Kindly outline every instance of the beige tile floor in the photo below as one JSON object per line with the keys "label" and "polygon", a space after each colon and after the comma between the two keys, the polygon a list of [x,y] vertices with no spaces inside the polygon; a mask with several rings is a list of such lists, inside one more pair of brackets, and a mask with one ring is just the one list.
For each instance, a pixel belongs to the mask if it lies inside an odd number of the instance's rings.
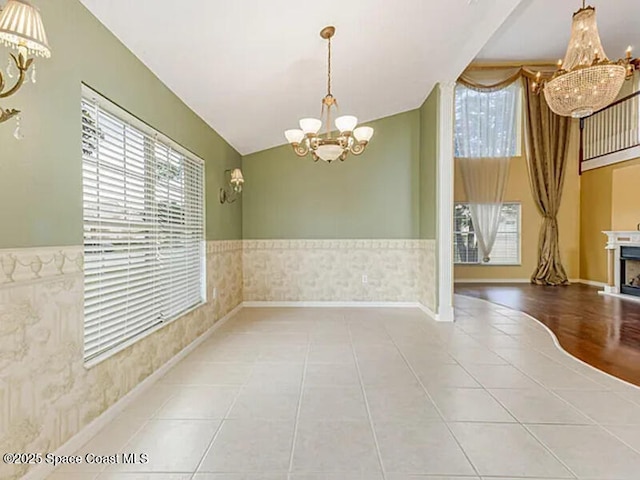
{"label": "beige tile floor", "polygon": [[57,471],[50,480],[464,480],[567,479],[636,480],[640,479],[640,390],[582,364],[560,350],[544,327],[521,313],[469,298],[457,297],[457,323],[440,325],[414,309],[253,308],[239,313],[128,408],[78,453],[106,454],[133,452],[149,454],[150,463],[140,466],[78,466]]}

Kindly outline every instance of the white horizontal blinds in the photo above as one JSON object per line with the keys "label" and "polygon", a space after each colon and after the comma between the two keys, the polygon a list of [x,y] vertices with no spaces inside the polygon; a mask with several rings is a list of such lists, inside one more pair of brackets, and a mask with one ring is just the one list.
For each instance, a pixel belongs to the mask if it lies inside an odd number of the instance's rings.
{"label": "white horizontal blinds", "polygon": [[516,203],[506,203],[502,205],[500,222],[489,264],[520,264],[520,204]]}
{"label": "white horizontal blinds", "polygon": [[83,187],[85,275],[85,361],[100,356],[159,324],[173,319],[203,301],[204,281],[204,256],[203,165],[200,160],[187,157],[161,140],[151,131],[145,131],[120,117],[106,101],[82,98]]}

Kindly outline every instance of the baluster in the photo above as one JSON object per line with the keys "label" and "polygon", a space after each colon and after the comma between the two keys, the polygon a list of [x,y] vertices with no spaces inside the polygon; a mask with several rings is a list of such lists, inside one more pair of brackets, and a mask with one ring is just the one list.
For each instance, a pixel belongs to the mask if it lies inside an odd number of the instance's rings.
{"label": "baluster", "polygon": [[633,106],[632,106],[634,114],[635,123],[634,124],[634,144],[639,146],[640,142],[640,102],[639,97],[637,94],[633,99]]}
{"label": "baluster", "polygon": [[614,134],[613,125],[613,117],[612,110],[610,107],[607,111],[607,124],[608,136],[607,149],[606,153],[608,154],[613,151],[613,138]]}
{"label": "baluster", "polygon": [[627,138],[628,146],[633,146],[634,144],[633,133],[635,120],[634,117],[633,103],[633,99],[630,99],[627,103],[627,109],[628,113],[627,114],[628,121],[627,134]]}
{"label": "baluster", "polygon": [[621,122],[622,124],[620,104],[614,105],[614,113],[613,111],[614,119],[614,127],[615,131],[614,138],[614,145],[615,151],[619,151],[621,148]]}
{"label": "baluster", "polygon": [[585,136],[586,140],[585,151],[585,158],[588,159],[592,158],[593,154],[593,147],[592,128],[593,118],[587,118],[584,123],[585,127],[585,131],[586,135]]}
{"label": "baluster", "polygon": [[629,128],[630,124],[629,119],[629,100],[622,102],[622,111],[623,109],[622,119],[624,123],[622,126],[622,148],[627,148],[629,145]]}
{"label": "baluster", "polygon": [[599,124],[598,117],[591,117],[589,122],[590,126],[590,139],[591,149],[590,158],[594,158],[597,154],[598,143],[597,130]]}

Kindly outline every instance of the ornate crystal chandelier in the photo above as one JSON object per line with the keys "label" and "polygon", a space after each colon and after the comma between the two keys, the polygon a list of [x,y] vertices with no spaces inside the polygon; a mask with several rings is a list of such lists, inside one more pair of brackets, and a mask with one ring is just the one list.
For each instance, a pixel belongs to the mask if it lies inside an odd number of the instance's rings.
{"label": "ornate crystal chandelier", "polygon": [[[310,153],[314,161],[321,159],[329,163],[337,159],[344,161],[349,152],[358,156],[363,153],[374,132],[373,128],[366,126],[356,127],[359,119],[350,115],[340,116],[335,119],[335,125],[340,134],[333,137],[331,133],[331,111],[332,107],[338,108],[337,100],[331,93],[331,39],[335,33],[335,27],[327,26],[320,32],[321,38],[328,40],[328,71],[327,94],[322,101],[321,119],[305,118],[299,121],[300,129],[285,130],[285,136],[298,156],[303,157]],[[323,120],[327,130],[324,135],[318,134],[323,124]]]}
{"label": "ornate crystal chandelier", "polygon": [[585,0],[583,6],[573,16],[571,36],[564,60],[559,62],[558,69],[550,80],[542,83],[539,72],[533,89],[543,89],[545,97],[552,111],[559,115],[580,118],[590,115],[612,103],[619,93],[625,80],[633,74],[634,67],[632,63],[631,48],[627,49],[626,58],[613,62],[608,59],[602,46],[597,27],[595,7],[589,6],[585,7]]}

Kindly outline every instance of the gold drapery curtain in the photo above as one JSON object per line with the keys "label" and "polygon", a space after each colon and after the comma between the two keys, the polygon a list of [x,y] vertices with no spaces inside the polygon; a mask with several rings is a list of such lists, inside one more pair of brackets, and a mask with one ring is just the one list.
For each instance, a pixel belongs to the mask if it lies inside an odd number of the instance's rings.
{"label": "gold drapery curtain", "polygon": [[535,81],[537,75],[540,71],[542,79],[549,79],[557,67],[549,65],[535,66],[537,67],[521,66],[472,66],[466,70],[458,79],[458,83],[466,87],[477,91],[488,92],[500,90],[521,79]]}
{"label": "gold drapery curtain", "polygon": [[559,248],[559,237],[557,215],[561,202],[568,152],[570,129],[570,118],[556,115],[549,108],[543,95],[531,92],[532,79],[525,77],[526,92],[525,119],[527,162],[532,193],[539,211],[543,217],[543,224],[540,231],[538,251],[538,265],[531,278],[532,283],[540,285],[567,285],[569,281],[562,263]]}
{"label": "gold drapery curtain", "polygon": [[502,89],[517,81],[523,81],[525,93],[525,137],[527,162],[532,195],[539,211],[543,218],[538,247],[538,265],[531,278],[532,283],[542,285],[567,285],[569,281],[560,258],[557,216],[561,201],[567,157],[571,118],[558,116],[550,110],[542,93],[538,94],[532,92],[532,85],[537,79],[538,71],[541,79],[549,79],[557,69],[556,65],[544,64],[532,66],[521,65],[501,66],[493,66],[473,65],[460,76],[458,83],[474,90],[488,92]]}

